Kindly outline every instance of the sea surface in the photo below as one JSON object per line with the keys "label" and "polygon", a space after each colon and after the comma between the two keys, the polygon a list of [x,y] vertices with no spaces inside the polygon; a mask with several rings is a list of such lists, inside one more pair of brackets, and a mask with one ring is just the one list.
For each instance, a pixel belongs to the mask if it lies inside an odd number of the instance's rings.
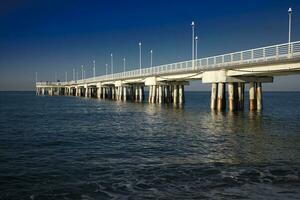
{"label": "sea surface", "polygon": [[0,92],[0,199],[4,200],[75,199],[142,199],[271,199],[300,199],[300,93],[276,92],[264,92],[264,110],[260,112],[249,112],[246,105],[245,111],[232,113],[228,112],[219,113],[211,112],[209,106],[210,96],[209,92],[186,92],[186,104],[182,107],[142,103],[122,102],[75,97],[53,96],[35,96],[35,92]]}

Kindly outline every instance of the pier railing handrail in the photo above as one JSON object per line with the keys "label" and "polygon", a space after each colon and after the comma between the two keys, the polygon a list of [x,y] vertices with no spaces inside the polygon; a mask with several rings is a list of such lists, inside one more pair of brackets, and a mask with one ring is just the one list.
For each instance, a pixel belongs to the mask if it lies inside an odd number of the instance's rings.
{"label": "pier railing handrail", "polygon": [[235,68],[241,65],[246,64],[260,63],[260,62],[281,60],[290,59],[297,57],[300,57],[300,41],[294,41],[296,42],[286,43],[246,50],[230,53],[193,60],[184,61],[175,63],[167,64],[151,67],[141,69],[137,69],[113,74],[99,76],[75,81],[61,82],[37,82],[37,85],[62,85],[81,84],[99,82],[105,82],[125,79],[134,78],[140,78],[142,79],[146,77],[159,75],[176,73],[181,72],[196,72],[216,69],[224,67],[231,67]]}

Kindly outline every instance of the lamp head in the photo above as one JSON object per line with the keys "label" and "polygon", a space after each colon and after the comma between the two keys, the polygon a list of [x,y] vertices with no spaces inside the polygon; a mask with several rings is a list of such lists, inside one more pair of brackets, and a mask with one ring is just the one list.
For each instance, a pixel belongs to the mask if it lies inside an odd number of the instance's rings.
{"label": "lamp head", "polygon": [[193,27],[195,24],[193,20],[191,24]]}
{"label": "lamp head", "polygon": [[292,9],[293,8],[289,7],[288,12],[289,14],[292,13]]}

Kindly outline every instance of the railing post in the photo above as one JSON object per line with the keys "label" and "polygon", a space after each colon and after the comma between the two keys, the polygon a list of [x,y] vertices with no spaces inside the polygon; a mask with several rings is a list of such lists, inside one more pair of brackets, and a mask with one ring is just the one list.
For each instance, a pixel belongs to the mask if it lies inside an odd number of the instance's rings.
{"label": "railing post", "polygon": [[251,59],[253,62],[254,56],[254,50],[252,48],[251,53]]}
{"label": "railing post", "polygon": [[263,48],[263,57],[265,61],[265,48]]}
{"label": "railing post", "polygon": [[277,44],[276,46],[276,59],[280,58],[279,57],[279,48]]}

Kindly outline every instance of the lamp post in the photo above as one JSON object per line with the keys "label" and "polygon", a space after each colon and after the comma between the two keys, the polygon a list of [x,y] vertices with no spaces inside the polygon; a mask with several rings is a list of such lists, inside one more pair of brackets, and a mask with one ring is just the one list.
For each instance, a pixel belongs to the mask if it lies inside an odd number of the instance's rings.
{"label": "lamp post", "polygon": [[106,64],[106,77],[108,73],[108,64]]}
{"label": "lamp post", "polygon": [[113,74],[113,54],[111,52],[111,74]]}
{"label": "lamp post", "polygon": [[150,60],[150,67],[154,66],[153,65],[153,50],[150,50],[150,57],[151,55]]}
{"label": "lamp post", "polygon": [[125,74],[126,68],[126,58],[124,56],[123,61],[123,68]]}
{"label": "lamp post", "polygon": [[93,73],[94,79],[96,74],[95,71],[95,60],[93,60]]}
{"label": "lamp post", "polygon": [[68,81],[67,72],[65,72],[65,82],[67,82]]}
{"label": "lamp post", "polygon": [[288,41],[290,44],[291,40],[291,27],[292,23],[291,25],[292,21],[291,23],[292,19],[292,10],[291,6],[288,10],[289,20],[289,34]]}
{"label": "lamp post", "polygon": [[73,79],[75,82],[75,69],[73,67]]}
{"label": "lamp post", "polygon": [[141,75],[142,62],[141,58],[142,60],[141,56],[141,53],[142,49],[141,51],[142,45],[142,44],[143,43],[139,42],[139,63],[140,69],[140,73]]}
{"label": "lamp post", "polygon": [[198,36],[196,36],[195,39],[195,58],[196,62],[197,60],[198,56],[197,58],[198,54],[197,56],[198,52]]}
{"label": "lamp post", "polygon": [[84,68],[82,64],[81,67],[82,77],[82,81],[84,77],[84,72],[83,68]]}
{"label": "lamp post", "polygon": [[289,43],[288,46],[289,46],[288,51],[289,55],[291,52],[291,43],[290,45],[291,41],[291,31],[292,21],[291,23],[292,19],[292,9],[291,6],[288,10],[289,20],[289,28],[288,43]]}
{"label": "lamp post", "polygon": [[192,68],[194,68],[194,40],[195,42],[194,34],[195,24],[193,20],[191,24],[192,28]]}

